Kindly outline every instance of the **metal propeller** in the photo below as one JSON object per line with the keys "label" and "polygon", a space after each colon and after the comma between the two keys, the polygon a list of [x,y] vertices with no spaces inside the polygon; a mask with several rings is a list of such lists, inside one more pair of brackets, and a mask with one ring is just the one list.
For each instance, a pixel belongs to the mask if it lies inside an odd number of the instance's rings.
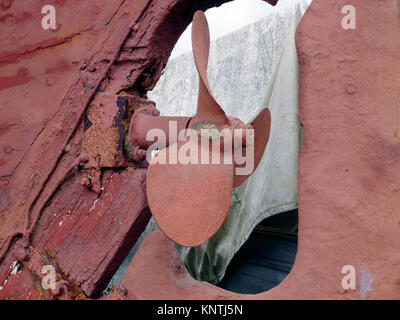
{"label": "metal propeller", "polygon": [[[186,127],[188,134],[176,142],[168,142],[167,147],[159,151],[150,162],[147,175],[147,196],[150,209],[160,229],[174,242],[184,246],[192,247],[200,245],[214,235],[221,226],[227,215],[233,188],[243,183],[257,167],[262,157],[269,138],[270,126],[270,114],[268,109],[263,109],[259,115],[249,124],[245,125],[239,119],[228,117],[218,104],[212,94],[206,72],[208,63],[210,40],[208,24],[203,11],[197,11],[194,16],[192,31],[192,44],[194,57],[199,77],[199,87],[197,113],[192,119],[184,118],[177,119],[179,127]],[[239,175],[236,170],[246,165],[238,163],[233,155],[238,144],[233,143],[239,139],[243,147],[242,154],[254,147],[254,169],[246,174]],[[231,142],[224,140],[226,133],[232,133],[234,129],[243,129],[240,137],[233,136]],[[152,117],[158,119],[158,123],[150,126],[166,128],[166,123],[174,118]],[[215,136],[202,134],[207,128],[219,133]],[[192,160],[183,163],[176,158],[181,155]],[[133,123],[140,123],[139,117],[131,122],[131,131],[135,130]],[[132,137],[132,141],[139,141],[138,137]],[[151,120],[143,118],[142,123]],[[204,162],[208,157],[209,163]],[[244,139],[248,135],[251,139]],[[141,125],[146,128],[150,125]]]}

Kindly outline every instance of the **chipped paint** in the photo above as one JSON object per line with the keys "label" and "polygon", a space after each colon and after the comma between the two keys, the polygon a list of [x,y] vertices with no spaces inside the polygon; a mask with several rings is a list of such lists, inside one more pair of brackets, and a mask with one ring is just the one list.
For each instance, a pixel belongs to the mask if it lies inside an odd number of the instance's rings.
{"label": "chipped paint", "polygon": [[96,205],[100,198],[97,198],[93,203],[89,210],[89,213],[95,209]]}
{"label": "chipped paint", "polygon": [[10,265],[10,269],[12,269],[9,273],[7,277],[0,286],[2,290],[7,283],[10,279],[11,277],[16,275],[18,273],[19,269],[20,266],[18,261],[16,260]]}

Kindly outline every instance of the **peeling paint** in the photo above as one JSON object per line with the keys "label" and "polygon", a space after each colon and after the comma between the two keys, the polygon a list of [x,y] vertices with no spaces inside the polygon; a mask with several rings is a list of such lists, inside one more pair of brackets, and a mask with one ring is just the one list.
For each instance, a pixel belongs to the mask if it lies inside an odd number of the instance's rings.
{"label": "peeling paint", "polygon": [[97,198],[93,203],[89,210],[89,213],[95,209],[96,205],[99,200],[99,198]]}

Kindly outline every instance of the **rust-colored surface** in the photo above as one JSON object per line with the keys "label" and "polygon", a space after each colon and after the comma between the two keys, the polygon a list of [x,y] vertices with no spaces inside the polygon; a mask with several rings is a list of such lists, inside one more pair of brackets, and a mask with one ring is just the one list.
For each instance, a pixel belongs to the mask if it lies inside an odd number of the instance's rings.
{"label": "rust-colored surface", "polygon": [[[251,125],[245,125],[237,118],[227,117],[212,95],[207,76],[207,69],[210,45],[209,27],[204,12],[198,10],[193,17],[192,34],[193,55],[199,76],[199,87],[197,113],[192,119],[163,117],[152,120],[147,117],[134,115],[131,120],[129,139],[133,146],[139,143],[140,147],[147,146],[146,135],[151,129],[162,129],[166,137],[170,137],[173,130],[169,128],[172,121],[180,124],[174,124],[175,132],[175,141],[165,141],[159,148],[167,148],[162,150],[151,160],[147,180],[147,195],[151,211],[160,229],[173,241],[183,246],[194,247],[202,244],[218,231],[227,215],[233,187],[242,184],[250,174],[242,176],[236,172],[236,149],[239,144],[242,155],[252,143],[256,149],[252,173],[260,162],[269,138],[270,124],[270,114],[268,108],[261,112],[254,122],[257,126],[254,141],[246,141],[246,130],[254,130]],[[234,136],[239,128],[243,131],[240,137]],[[191,129],[188,134],[185,130],[182,138],[182,129]],[[230,139],[225,141],[224,136],[230,134]],[[237,167],[248,165],[245,163]],[[234,141],[239,138],[239,143]]]}
{"label": "rust-colored surface", "polygon": [[[227,215],[230,203],[233,185],[234,167],[233,163],[229,164],[223,158],[225,154],[221,155],[220,164],[212,164],[209,158],[210,164],[200,164],[201,156],[205,152],[204,148],[209,148],[208,144],[200,147],[197,157],[198,164],[190,163],[185,164],[179,163],[175,165],[171,159],[170,152],[171,148],[176,149],[177,153],[172,150],[172,154],[180,154],[186,150],[198,147],[198,142],[188,141],[180,142],[160,151],[152,160],[149,167],[147,177],[147,195],[151,211],[160,229],[171,239],[175,242],[183,245],[192,247],[200,245],[212,236],[221,226]],[[165,157],[167,161],[164,165],[154,162]]]}
{"label": "rust-colored surface", "polygon": [[[149,114],[148,108],[137,111],[132,117],[129,129],[129,135],[128,139],[132,146],[137,146],[141,148],[146,149],[153,145],[158,145],[160,149],[175,143],[178,137],[172,137],[175,141],[169,142],[171,135],[170,133],[171,123],[178,134],[185,130],[190,120],[190,117],[169,117],[165,116],[159,117],[154,116],[153,112]],[[165,140],[159,138],[152,140],[147,137],[148,133],[153,129],[157,129],[165,133]]]}
{"label": "rust-colored surface", "polygon": [[[271,115],[269,109],[266,108],[261,111],[259,115],[250,123],[251,126],[254,130],[254,168],[253,172],[255,171],[261,161],[268,143],[269,139],[271,124]],[[251,175],[239,175],[235,174],[234,181],[234,188],[239,186]],[[235,163],[236,168],[244,167],[246,164],[239,164]],[[244,153],[246,150],[244,147]]]}
{"label": "rust-colored surface", "polygon": [[[25,2],[16,0],[0,11],[0,246],[3,257],[0,266],[0,299],[82,299],[98,296],[150,217],[145,204],[144,172],[121,149],[130,118],[136,109],[147,106],[146,93],[156,82],[178,37],[192,19],[193,13],[224,2],[207,0],[200,3],[184,0],[96,1],[71,1]],[[294,267],[283,283],[265,294],[240,296],[194,280],[185,271],[170,241],[160,232],[149,234],[122,280],[126,290],[117,287],[109,298],[220,299],[238,298],[261,299],[322,299],[399,298],[399,211],[400,206],[399,151],[399,96],[400,32],[397,0],[356,2],[357,30],[343,30],[341,9],[347,1],[314,0],[299,26],[297,37],[300,71],[300,116],[305,131],[299,166],[299,249]],[[63,280],[61,295],[41,288],[39,270],[45,262],[56,267],[58,280]],[[57,10],[58,25],[55,31],[41,30],[41,6],[54,3]],[[342,289],[342,267],[349,264],[357,268],[357,290]]]}
{"label": "rust-colored surface", "polygon": [[[9,266],[31,252],[30,246],[34,246],[44,258],[51,253],[50,264],[55,265],[72,282],[82,287],[87,296],[98,294],[123,258],[119,252],[124,247],[129,229],[137,224],[136,219],[145,206],[145,198],[141,192],[142,188],[137,179],[132,179],[128,195],[120,197],[124,187],[123,181],[111,183],[114,194],[106,192],[105,174],[101,161],[86,148],[82,134],[84,130],[84,117],[96,93],[107,91],[104,83],[112,83],[105,79],[119,56],[119,51],[131,32],[128,21],[134,21],[140,18],[143,7],[131,8],[130,15],[118,9],[124,2],[109,4],[76,3],[67,1],[57,7],[59,30],[55,32],[41,30],[41,4],[14,2],[9,12],[29,11],[32,17],[25,27],[15,26],[17,49],[11,46],[10,50],[2,53],[2,74],[12,73],[13,68],[25,68],[24,76],[35,77],[34,81],[2,90],[2,116],[8,129],[2,136],[3,141],[15,141],[22,144],[12,148],[23,150],[19,158],[12,153],[5,161],[14,166],[4,173],[12,175],[1,192],[1,216],[0,233],[2,260],[0,269],[2,288],[0,294],[1,298],[20,298],[41,297],[40,274],[31,271],[22,263],[21,272],[32,274],[23,276],[32,280],[13,287],[6,280],[9,276]],[[114,214],[109,215],[116,220],[111,224],[102,211],[91,215],[90,208],[95,201],[102,202],[107,193],[109,199],[104,207],[109,209],[119,203],[120,208],[114,208]],[[54,217],[68,216],[79,229],[61,227],[63,220],[55,224]],[[139,202],[130,210],[122,209],[136,191]],[[27,37],[26,28],[30,27],[38,29]],[[121,226],[119,220],[131,219],[128,224]],[[22,236],[24,241],[16,243],[15,235]],[[111,134],[106,142],[99,139],[99,143],[106,143],[114,138]],[[114,244],[101,243],[109,237]],[[109,99],[117,102],[115,91]],[[108,110],[108,116],[114,118],[113,111]],[[100,242],[104,250],[97,250]],[[80,167],[79,176],[73,175]],[[92,186],[92,191],[81,186]],[[30,287],[31,291],[22,291],[26,287]],[[114,108],[117,115],[118,109],[115,102]],[[68,183],[68,189],[63,188]],[[91,252],[91,256],[84,256]]]}
{"label": "rust-colored surface", "polygon": [[[42,275],[40,267],[46,264],[54,265],[62,277],[70,282],[69,288],[77,287],[89,296],[97,296],[106,285],[119,265],[124,259],[131,247],[147,224],[151,215],[148,209],[145,195],[143,191],[146,173],[141,170],[128,169],[121,172],[105,171],[102,178],[103,191],[99,197],[93,192],[80,184],[82,175],[78,174],[64,183],[52,203],[45,209],[33,235],[31,245],[28,251],[31,255],[33,249],[41,255],[42,261],[30,282],[20,283],[24,287],[30,288],[35,282],[34,278],[41,279]],[[2,297],[15,298],[25,298],[25,295],[18,296],[15,288],[7,283],[0,292]],[[11,251],[2,265],[3,276],[8,277],[7,271],[10,265],[16,261],[15,252]],[[32,265],[32,258],[27,262],[23,262],[24,266]],[[39,281],[35,286],[43,294]],[[25,267],[20,272],[29,273]],[[7,278],[1,278],[1,284]]]}
{"label": "rust-colored surface", "polygon": [[[348,1],[314,0],[299,25],[296,38],[300,68],[300,116],[304,131],[304,141],[301,149],[299,167],[299,240],[297,257],[292,271],[280,285],[270,291],[256,295],[228,295],[225,291],[213,286],[193,280],[180,265],[176,251],[162,233],[156,232],[147,236],[122,281],[133,297],[144,299],[212,299],[225,298],[272,299],[400,299],[400,254],[397,249],[400,244],[399,228],[400,188],[399,114],[400,52],[399,1],[378,1],[368,0],[355,3],[357,18],[357,30],[344,30],[341,26],[342,16],[341,11]],[[350,264],[357,269],[355,290],[342,288],[342,267]]]}
{"label": "rust-colored surface", "polygon": [[[129,157],[129,150],[123,150],[130,119],[137,109],[153,105],[146,98],[146,93],[157,81],[175,43],[198,9],[204,10],[225,1],[206,0],[199,3],[183,0],[96,1],[40,1],[27,3],[16,0],[0,10],[0,230],[0,299],[37,299],[97,297],[144,227],[149,216],[145,201],[144,173],[137,169],[142,166]],[[38,271],[44,262],[56,266],[58,279],[63,279],[61,294],[42,290]],[[57,30],[43,30],[41,26],[41,9],[46,4],[54,4],[57,14]]]}
{"label": "rust-colored surface", "polygon": [[[146,236],[134,258],[124,275],[121,282],[122,287],[127,288],[127,299],[229,299],[233,298],[237,295],[228,291],[218,288],[206,282],[195,281],[190,275],[183,264],[177,251],[172,242],[166,238],[164,234],[160,231],[155,231]],[[159,290],[154,290],[157,282]]]}
{"label": "rust-colored surface", "polygon": [[229,126],[229,121],[224,112],[218,104],[212,94],[207,75],[207,70],[210,46],[210,35],[207,20],[204,13],[199,11],[194,14],[192,29],[192,47],[195,63],[199,77],[199,87],[198,98],[197,113],[193,119],[191,127],[197,123],[205,121],[213,121],[220,130]]}

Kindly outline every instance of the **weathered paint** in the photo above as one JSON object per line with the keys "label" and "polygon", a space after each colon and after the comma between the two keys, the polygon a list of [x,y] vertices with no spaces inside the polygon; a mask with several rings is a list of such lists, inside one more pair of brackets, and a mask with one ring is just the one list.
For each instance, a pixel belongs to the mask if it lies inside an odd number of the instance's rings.
{"label": "weathered paint", "polygon": [[[321,299],[400,298],[398,271],[399,261],[398,209],[400,199],[397,194],[400,189],[398,152],[399,112],[398,66],[400,59],[398,51],[399,44],[398,1],[357,1],[357,29],[344,31],[341,27],[341,8],[348,3],[343,0],[314,0],[299,27],[297,37],[300,68],[300,115],[304,130],[304,143],[301,150],[299,168],[299,250],[294,268],[282,284],[267,293],[243,297],[191,279],[185,271],[170,243],[162,233],[155,233],[146,239],[122,281],[127,290],[118,289],[109,297],[148,298],[255,298],[266,299],[311,298]],[[97,296],[108,276],[118,264],[118,244],[132,245],[126,239],[127,232],[101,227],[100,218],[94,215],[100,203],[117,207],[114,217],[134,217],[143,210],[138,207],[118,213],[121,201],[128,204],[132,194],[126,190],[119,196],[125,181],[114,182],[112,200],[83,187],[76,171],[78,161],[95,168],[100,163],[86,154],[80,154],[83,138],[83,120],[99,87],[103,99],[105,88],[112,93],[115,102],[120,95],[145,98],[145,91],[153,86],[166,62],[176,40],[190,21],[194,10],[208,8],[224,1],[202,1],[196,8],[192,1],[180,0],[97,2],[94,7],[91,2],[55,1],[64,11],[56,32],[44,31],[26,34],[26,28],[40,26],[40,4],[10,1],[10,7],[1,9],[7,13],[27,12],[33,15],[18,23],[0,24],[8,32],[0,32],[0,63],[1,77],[18,76],[18,69],[25,68],[24,75],[35,78],[29,82],[0,91],[0,155],[0,242],[3,249],[13,233],[24,230],[25,216],[30,213],[30,227],[34,227],[31,243],[43,258],[54,257],[70,282],[82,285],[84,295]],[[53,295],[40,287],[40,278],[21,263],[15,274],[15,239],[0,266],[0,297],[19,299],[52,299]],[[99,238],[88,238],[67,248],[62,243],[64,238],[73,237],[77,230],[64,228],[68,221],[63,215],[56,218],[50,208],[57,203],[60,213],[71,205],[70,198],[77,202],[89,202],[76,218],[86,236],[99,231]],[[341,268],[349,263],[359,270],[357,290],[346,290],[341,287]],[[93,260],[85,257],[75,270],[71,265],[81,257],[88,248],[95,248]],[[115,235],[116,247],[104,247],[103,234]],[[108,174],[123,174],[125,167],[104,169],[99,166],[100,172],[110,170]],[[61,71],[60,60],[71,64],[71,70]],[[145,191],[137,179],[137,196],[143,196]],[[84,224],[86,217],[91,217],[99,227]],[[55,256],[44,248],[51,245],[58,250]],[[120,109],[116,106],[109,119],[115,119]],[[55,244],[48,234],[53,234],[60,230]],[[132,222],[128,222],[130,230],[140,231]],[[32,223],[35,216],[40,217],[37,225]],[[171,274],[171,260],[177,271]],[[104,258],[106,262],[98,269],[99,262]],[[107,74],[112,81],[105,86]],[[73,207],[69,215],[76,217]]]}
{"label": "weathered paint", "polygon": [[[304,141],[301,148],[299,164],[299,241],[297,257],[292,271],[280,285],[267,292],[255,295],[237,295],[208,284],[193,280],[181,264],[176,250],[160,231],[148,235],[122,280],[122,285],[128,289],[127,297],[143,299],[304,299],[400,299],[400,252],[396,249],[400,246],[399,225],[400,191],[399,131],[399,90],[400,44],[399,1],[359,1],[354,4],[357,14],[357,29],[345,30],[341,27],[342,9],[349,2],[342,0],[314,0],[299,25],[296,37],[300,67],[299,88],[300,118],[304,131]],[[357,271],[356,290],[344,289],[342,285],[342,268],[347,265],[353,265]]]}
{"label": "weathered paint", "polygon": [[[41,3],[15,0],[1,3],[0,41],[0,114],[0,284],[9,276],[9,268],[17,258],[22,268],[0,289],[0,298],[28,299],[55,298],[50,292],[41,289],[39,276],[28,266],[33,248],[41,258],[36,263],[48,259],[49,254],[69,284],[80,286],[86,296],[98,296],[139,233],[144,229],[149,214],[144,203],[145,188],[141,179],[142,171],[135,172],[142,164],[129,161],[122,149],[129,119],[136,109],[152,103],[146,100],[146,91],[153,87],[166,63],[173,46],[192,18],[194,11],[220,4],[226,1],[209,0],[194,4],[186,0],[97,1],[95,5],[90,1],[50,0],[47,4],[53,4],[57,11],[57,30],[45,30],[41,28]],[[68,212],[69,218],[53,220],[55,213],[50,210],[57,202],[64,217]],[[109,215],[118,222],[110,222],[98,208],[100,204],[115,213]],[[111,175],[117,176],[109,186],[114,192],[106,192],[105,179]],[[85,238],[74,228],[66,228],[72,216]],[[89,202],[84,208],[70,205]],[[72,290],[68,290],[69,298],[76,298]],[[113,244],[103,243],[109,236]],[[63,239],[74,242],[67,246]]]}

